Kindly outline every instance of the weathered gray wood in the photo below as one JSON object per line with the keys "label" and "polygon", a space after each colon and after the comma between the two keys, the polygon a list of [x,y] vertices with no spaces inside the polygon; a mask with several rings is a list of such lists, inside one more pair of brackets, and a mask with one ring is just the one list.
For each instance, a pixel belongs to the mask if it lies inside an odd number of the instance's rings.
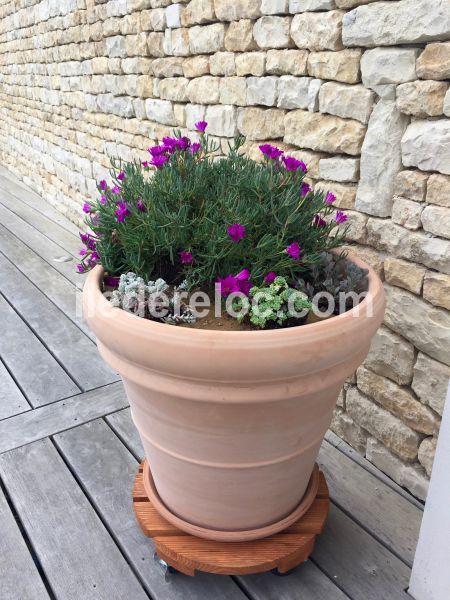
{"label": "weathered gray wood", "polygon": [[165,582],[160,569],[153,560],[153,546],[150,540],[143,535],[134,516],[131,493],[138,466],[138,463],[108,426],[102,421],[96,421],[55,436],[54,440],[67,461],[75,472],[83,488],[91,500],[129,561],[134,567],[146,588],[153,598],[164,600],[198,600],[226,598],[230,600],[244,600],[245,596],[230,578],[198,574],[193,579],[182,576],[173,576],[170,583]]}
{"label": "weathered gray wood", "polygon": [[407,564],[412,565],[423,512],[395,492],[381,481],[325,441],[322,446],[319,456],[319,462],[326,476],[331,496],[334,502],[384,544],[402,558]]}
{"label": "weathered gray wood", "polygon": [[149,600],[139,582],[51,442],[47,439],[1,455],[0,460],[0,473],[55,595],[58,600],[123,600],[129,598],[135,600]]}
{"label": "weathered gray wood", "polygon": [[279,577],[269,573],[252,575],[238,578],[244,590],[255,600],[347,600],[348,596],[343,592],[324,574],[310,560],[295,569],[289,576],[283,577]]}
{"label": "weathered gray wood", "polygon": [[49,600],[48,595],[17,524],[3,494],[0,489],[0,551],[1,563],[0,586],[0,599],[5,600]]}
{"label": "weathered gray wood", "polygon": [[25,242],[27,246],[39,255],[79,288],[82,289],[84,277],[76,273],[75,267],[76,261],[64,262],[58,262],[56,259],[63,256],[67,256],[67,251],[62,247],[58,245],[29,224],[0,204],[0,223],[9,231],[17,237]]}
{"label": "weathered gray wood", "polygon": [[61,226],[74,235],[78,237],[78,230],[77,226],[66,218],[60,211],[50,204],[4,168],[0,166],[1,190],[6,191],[12,196],[25,203]]}
{"label": "weathered gray wood", "polygon": [[56,306],[7,259],[0,253],[0,270],[2,277],[0,288],[2,293],[22,318],[69,373],[83,392],[118,380],[119,376],[110,369],[100,356],[94,343]]}
{"label": "weathered gray wood", "polygon": [[56,270],[54,265],[48,263],[9,231],[0,225],[0,251],[33,283],[81,329],[93,340],[95,335],[90,331],[82,316],[81,305],[82,292],[74,284],[66,279],[61,273]]}
{"label": "weathered gray wood", "polygon": [[323,533],[316,538],[316,547],[312,557],[313,561],[342,589],[352,598],[364,600],[406,600],[404,591],[408,585],[410,570],[406,565],[338,508],[332,504],[326,526]]}
{"label": "weathered gray wood", "polygon": [[107,386],[59,401],[47,406],[43,406],[0,422],[0,453],[7,451],[103,416],[115,411],[120,410],[127,406],[128,402],[121,381]]}
{"label": "weathered gray wood", "polygon": [[59,364],[1,295],[0,296],[0,321],[2,325],[2,333],[0,337],[0,354],[4,362],[15,377],[21,388],[32,406],[40,406],[78,393],[80,390]]}
{"label": "weathered gray wood", "polygon": [[119,437],[139,461],[143,461],[145,454],[144,449],[137,430],[132,420],[130,408],[125,409],[106,416],[106,420]]}
{"label": "weathered gray wood", "polygon": [[1,360],[0,361],[0,420],[26,411],[30,409],[30,406]]}
{"label": "weathered gray wood", "polygon": [[81,246],[79,237],[70,232],[41,213],[10,194],[2,187],[0,194],[0,203],[9,210],[46,236],[65,249],[66,253],[70,253],[73,257],[77,257],[80,246]]}

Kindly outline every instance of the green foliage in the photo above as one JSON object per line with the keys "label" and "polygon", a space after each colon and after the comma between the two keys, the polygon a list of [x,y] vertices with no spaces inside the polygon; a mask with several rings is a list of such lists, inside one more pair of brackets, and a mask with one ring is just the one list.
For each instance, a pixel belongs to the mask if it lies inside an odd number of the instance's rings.
{"label": "green foliage", "polygon": [[[267,160],[259,164],[242,155],[243,138],[237,138],[230,147],[228,157],[221,159],[214,157],[215,146],[202,134],[200,150],[180,149],[165,152],[168,159],[164,166],[153,171],[137,162],[112,161],[111,177],[114,183],[98,193],[104,198],[89,203],[87,222],[95,235],[97,259],[111,276],[131,271],[147,280],[161,277],[171,285],[187,280],[189,286],[209,287],[216,279],[249,268],[253,282],[261,282],[270,270],[292,282],[319,260],[321,252],[341,245],[346,231],[331,218],[334,212],[332,205],[326,202],[324,192],[311,192],[302,197],[300,191],[304,175],[303,170],[288,171],[281,160]],[[245,226],[245,237],[236,243],[228,233],[228,227],[237,223]],[[301,248],[301,260],[295,260],[285,251],[292,242],[298,242]],[[78,270],[89,269],[96,262],[88,252]],[[180,252],[192,252],[192,264],[182,264]],[[313,225],[316,214],[324,218],[321,226]],[[122,204],[123,220],[118,220],[118,202]],[[126,177],[122,180],[117,179],[121,171]],[[113,193],[114,186],[120,189],[118,194]]]}

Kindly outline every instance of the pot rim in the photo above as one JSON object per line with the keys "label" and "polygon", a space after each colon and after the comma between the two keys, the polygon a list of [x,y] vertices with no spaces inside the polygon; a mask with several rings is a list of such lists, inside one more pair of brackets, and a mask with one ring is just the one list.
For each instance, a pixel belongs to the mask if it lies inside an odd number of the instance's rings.
{"label": "pot rim", "polygon": [[[179,327],[139,317],[117,307],[112,306],[104,296],[101,290],[101,283],[106,270],[99,264],[91,270],[85,282],[83,290],[84,304],[85,309],[90,306],[97,306],[104,315],[109,313],[114,322],[114,326],[122,326],[130,332],[137,327],[140,336],[145,335],[151,336],[158,333],[168,337],[174,336],[178,339],[197,343],[210,342],[212,336],[226,343],[238,343],[253,341],[273,343],[298,339],[299,335],[304,338],[309,335],[322,337],[332,327],[344,331],[352,328],[362,319],[376,317],[380,304],[384,306],[385,298],[382,281],[372,267],[351,253],[347,253],[346,259],[352,262],[361,268],[368,270],[368,288],[366,297],[355,307],[341,314],[317,322],[287,328],[235,331],[204,329],[198,329],[190,327]],[[368,314],[371,306],[373,314]]]}

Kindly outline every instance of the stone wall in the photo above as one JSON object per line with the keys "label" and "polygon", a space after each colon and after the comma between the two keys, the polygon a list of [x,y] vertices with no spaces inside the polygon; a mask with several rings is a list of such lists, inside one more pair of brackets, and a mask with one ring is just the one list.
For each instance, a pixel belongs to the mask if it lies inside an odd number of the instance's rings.
{"label": "stone wall", "polygon": [[184,3],[165,0],[1,0],[0,9],[0,161],[74,221],[80,220],[82,202],[96,194],[96,181],[105,175],[109,155],[145,159],[147,148],[174,126],[193,131],[196,120],[207,119],[210,132],[224,142],[239,132],[248,136],[247,152],[257,158],[259,143],[273,141],[307,162],[312,183],[335,191],[338,207],[347,210],[352,226],[347,242],[385,278],[388,303],[385,323],[374,341],[370,356],[342,392],[333,425],[335,431],[382,470],[421,498],[425,496],[450,369],[450,119],[450,17],[450,0],[193,0]]}

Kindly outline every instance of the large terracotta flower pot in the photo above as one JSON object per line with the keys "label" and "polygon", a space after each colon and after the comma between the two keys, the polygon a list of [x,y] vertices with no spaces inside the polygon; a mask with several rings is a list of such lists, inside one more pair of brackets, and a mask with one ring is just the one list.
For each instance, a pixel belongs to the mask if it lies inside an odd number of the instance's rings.
{"label": "large terracotta flower pot", "polygon": [[147,491],[166,518],[190,533],[219,540],[238,540],[262,537],[283,529],[310,505],[316,481],[312,475],[318,451],[331,420],[337,397],[345,379],[360,365],[368,352],[371,339],[382,321],[385,303],[382,284],[375,272],[358,259],[350,257],[356,264],[369,269],[369,293],[357,308],[330,319],[299,327],[261,331],[213,331],[178,327],[142,319],[112,306],[104,297],[101,290],[103,270],[97,266],[88,276],[84,290],[84,315],[97,337],[99,351],[108,364],[122,375],[134,422],[139,432],[151,470],[146,476]]}

